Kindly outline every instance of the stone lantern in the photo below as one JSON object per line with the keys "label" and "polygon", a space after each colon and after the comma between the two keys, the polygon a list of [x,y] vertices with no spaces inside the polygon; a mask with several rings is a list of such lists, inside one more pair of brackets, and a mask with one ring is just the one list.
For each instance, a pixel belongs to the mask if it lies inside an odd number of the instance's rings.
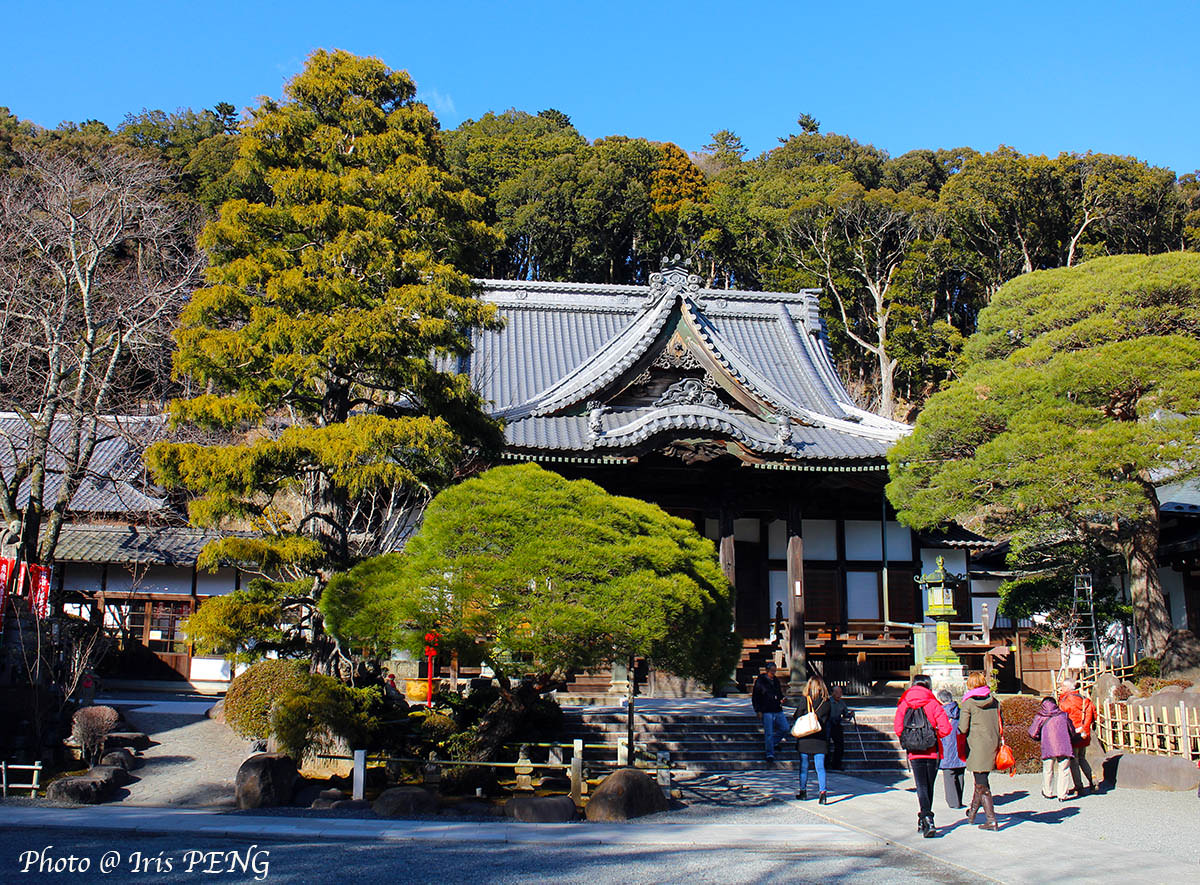
{"label": "stone lantern", "polygon": [[915,580],[927,596],[926,614],[936,622],[936,646],[934,652],[925,654],[923,660],[918,660],[918,669],[930,676],[936,688],[948,688],[954,691],[960,691],[965,682],[965,668],[951,646],[950,635],[950,623],[957,613],[954,606],[954,587],[963,579],[948,574],[944,567],[944,558],[939,555],[936,560],[936,569],[931,573],[918,576]]}

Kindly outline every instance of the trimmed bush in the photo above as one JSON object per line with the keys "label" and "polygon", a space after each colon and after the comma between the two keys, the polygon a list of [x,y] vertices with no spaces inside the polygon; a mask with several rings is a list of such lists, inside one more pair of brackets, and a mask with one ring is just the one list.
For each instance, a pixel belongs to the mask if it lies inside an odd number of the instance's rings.
{"label": "trimmed bush", "polygon": [[420,727],[420,736],[422,740],[432,743],[438,744],[448,739],[458,731],[458,727],[454,719],[450,716],[435,712],[430,712],[423,720]]}
{"label": "trimmed bush", "polygon": [[107,706],[90,706],[79,709],[74,715],[72,721],[72,737],[79,743],[86,761],[95,762],[103,752],[106,738],[119,721],[119,715],[114,708]]}
{"label": "trimmed bush", "polygon": [[308,680],[307,665],[303,661],[291,659],[276,659],[257,662],[233,680],[225,697],[225,721],[236,733],[245,738],[263,740],[269,737],[271,728],[270,715],[272,705],[283,697],[303,690]]}
{"label": "trimmed bush", "polygon": [[1016,761],[1015,773],[1033,773],[1041,770],[1041,747],[1039,742],[1030,738],[1028,731],[1041,704],[1041,698],[1025,696],[1015,696],[1003,700],[1001,704],[1001,712],[1004,728],[1004,739],[1012,750]]}
{"label": "trimmed bush", "polygon": [[382,709],[382,691],[379,687],[353,688],[332,677],[306,674],[302,683],[279,698],[271,713],[271,728],[281,749],[298,761],[311,751],[320,752],[331,749],[336,739],[341,739],[351,749],[373,749],[378,740],[380,721],[378,715]]}
{"label": "trimmed bush", "polygon": [[1113,696],[1116,701],[1126,701],[1133,695],[1129,687],[1126,683],[1123,682],[1114,688]]}
{"label": "trimmed bush", "polygon": [[1148,697],[1165,688],[1175,686],[1186,689],[1192,686],[1193,681],[1185,679],[1168,679],[1148,676],[1138,680],[1136,696],[1143,698]]}

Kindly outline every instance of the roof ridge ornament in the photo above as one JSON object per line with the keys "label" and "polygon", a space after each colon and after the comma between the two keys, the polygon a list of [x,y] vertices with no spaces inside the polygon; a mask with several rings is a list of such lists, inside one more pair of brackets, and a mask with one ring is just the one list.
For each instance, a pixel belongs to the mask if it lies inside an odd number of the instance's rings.
{"label": "roof ridge ornament", "polygon": [[677,253],[671,258],[663,257],[660,271],[650,275],[649,282],[650,292],[646,300],[647,306],[665,295],[680,297],[694,296],[700,289],[700,276],[690,273],[691,259],[684,259]]}

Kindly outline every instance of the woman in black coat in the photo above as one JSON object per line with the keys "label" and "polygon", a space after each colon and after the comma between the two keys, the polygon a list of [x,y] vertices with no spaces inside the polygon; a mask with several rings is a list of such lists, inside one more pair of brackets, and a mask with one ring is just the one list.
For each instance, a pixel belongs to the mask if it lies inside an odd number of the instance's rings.
{"label": "woman in black coat", "polygon": [[797,750],[800,755],[799,784],[797,799],[807,799],[807,785],[810,755],[812,757],[817,774],[820,804],[826,804],[826,782],[825,759],[828,748],[828,734],[831,706],[826,685],[819,677],[813,676],[807,681],[803,699],[797,709],[797,719],[812,711],[820,722],[820,729],[816,732],[797,739]]}

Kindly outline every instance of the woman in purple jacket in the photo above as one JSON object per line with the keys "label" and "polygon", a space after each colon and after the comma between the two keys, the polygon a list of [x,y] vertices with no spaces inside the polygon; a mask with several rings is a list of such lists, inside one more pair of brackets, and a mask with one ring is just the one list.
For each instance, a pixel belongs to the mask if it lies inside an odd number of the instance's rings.
{"label": "woman in purple jacket", "polygon": [[1048,799],[1054,798],[1050,791],[1057,771],[1057,797],[1060,802],[1067,801],[1070,779],[1070,762],[1073,757],[1073,729],[1069,716],[1059,708],[1053,697],[1045,697],[1029,729],[1030,737],[1041,742],[1041,752],[1043,763],[1043,779],[1042,796]]}

